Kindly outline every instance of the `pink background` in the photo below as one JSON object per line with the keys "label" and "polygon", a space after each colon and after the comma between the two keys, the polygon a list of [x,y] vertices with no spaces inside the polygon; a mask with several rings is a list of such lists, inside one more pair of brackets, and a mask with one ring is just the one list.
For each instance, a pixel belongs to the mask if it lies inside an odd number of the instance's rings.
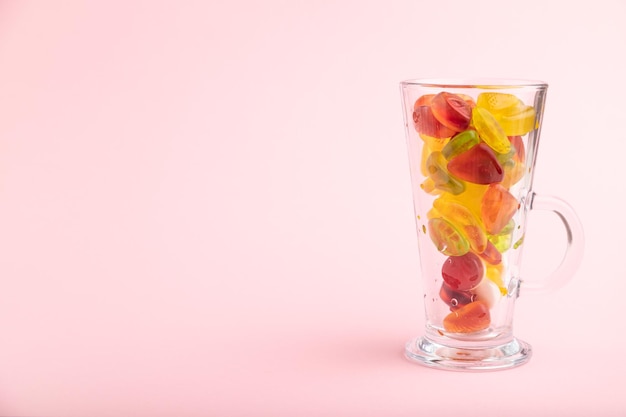
{"label": "pink background", "polygon": [[[626,94],[624,54],[626,2],[597,0],[585,4],[533,1],[207,1],[112,1],[0,2],[0,415],[5,416],[591,416],[626,416],[624,341],[626,278],[623,210]],[[579,272],[567,286],[553,295],[524,295],[517,304],[516,334],[533,345],[535,353],[529,365],[502,373],[462,374],[430,370],[407,362],[402,355],[405,341],[423,331],[423,305],[398,83],[405,78],[486,76],[543,79],[550,84],[535,183],[535,191],[559,195],[576,207],[586,229],[586,254]],[[526,243],[524,275],[530,279],[549,273],[565,249],[563,228],[554,215],[532,213]]]}

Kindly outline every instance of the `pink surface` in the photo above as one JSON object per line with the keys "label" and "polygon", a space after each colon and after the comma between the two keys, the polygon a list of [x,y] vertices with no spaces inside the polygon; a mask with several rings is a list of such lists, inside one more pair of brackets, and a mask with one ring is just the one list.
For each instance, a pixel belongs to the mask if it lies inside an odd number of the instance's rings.
{"label": "pink surface", "polygon": [[[626,416],[626,398],[623,394],[626,269],[623,265],[624,119],[626,112],[623,53],[625,2],[600,0],[579,8],[569,4],[566,12],[543,1],[527,1],[505,7],[501,1],[283,2],[186,2],[0,2],[0,416],[556,416]],[[553,295],[522,295],[517,307],[516,334],[534,346],[532,362],[512,371],[484,374],[461,374],[430,370],[407,362],[402,356],[404,342],[422,332],[423,309],[398,82],[409,77],[488,76],[542,79],[550,84],[535,183],[536,191],[559,195],[575,206],[586,228],[587,247],[582,267],[569,285]],[[530,280],[553,269],[565,247],[563,229],[550,214],[531,214],[523,271]]]}

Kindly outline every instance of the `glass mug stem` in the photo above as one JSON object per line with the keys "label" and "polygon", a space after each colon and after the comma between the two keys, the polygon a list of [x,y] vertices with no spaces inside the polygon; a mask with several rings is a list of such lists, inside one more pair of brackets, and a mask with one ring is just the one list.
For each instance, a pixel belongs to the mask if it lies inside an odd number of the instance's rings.
{"label": "glass mug stem", "polygon": [[[423,365],[446,370],[494,370],[511,368],[527,362],[532,354],[531,346],[513,336],[514,305],[521,288],[530,292],[550,291],[560,287],[570,279],[581,262],[584,242],[582,226],[572,207],[559,198],[538,195],[532,191],[533,179],[547,87],[544,82],[511,80],[410,80],[400,83],[414,203],[422,278],[424,288],[425,334],[408,342],[405,348],[406,358]],[[547,210],[556,213],[565,225],[568,247],[561,263],[547,279],[523,281],[519,274],[525,233],[527,213],[534,210]]]}

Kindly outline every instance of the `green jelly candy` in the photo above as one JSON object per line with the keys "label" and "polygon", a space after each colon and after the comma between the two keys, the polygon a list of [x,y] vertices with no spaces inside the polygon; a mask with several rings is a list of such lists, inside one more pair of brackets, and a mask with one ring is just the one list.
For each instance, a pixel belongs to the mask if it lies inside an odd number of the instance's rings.
{"label": "green jelly candy", "polygon": [[444,157],[448,160],[468,150],[480,142],[477,132],[474,130],[467,130],[458,134],[451,139],[441,151]]}
{"label": "green jelly candy", "polygon": [[465,254],[469,251],[470,246],[466,238],[449,222],[442,218],[434,218],[429,220],[428,225],[429,236],[437,248],[437,250],[448,256],[460,256]]}
{"label": "green jelly candy", "polygon": [[450,175],[447,169],[447,162],[441,152],[435,151],[430,154],[426,162],[426,169],[430,178],[433,180],[435,187],[440,190],[448,192],[454,195],[462,193],[465,189],[463,182]]}
{"label": "green jelly candy", "polygon": [[498,233],[494,235],[488,235],[489,241],[497,248],[500,253],[503,253],[509,249],[512,245],[513,233],[515,226],[515,222],[512,218],[507,225]]}
{"label": "green jelly candy", "polygon": [[504,167],[506,165],[514,165],[514,161],[512,161],[512,159],[516,152],[515,153],[515,149],[512,145],[509,151],[509,152],[503,154],[499,153],[494,153],[496,154],[496,158],[500,164]]}

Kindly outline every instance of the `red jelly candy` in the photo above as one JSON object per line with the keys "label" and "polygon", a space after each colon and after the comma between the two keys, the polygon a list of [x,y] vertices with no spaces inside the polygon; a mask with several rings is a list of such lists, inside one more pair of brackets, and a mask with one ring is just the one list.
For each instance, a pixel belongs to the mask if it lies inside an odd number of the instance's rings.
{"label": "red jelly candy", "polygon": [[456,132],[460,132],[466,130],[469,126],[472,114],[472,109],[467,102],[457,95],[446,92],[441,92],[432,99],[431,106],[433,114],[438,121],[450,129]]}
{"label": "red jelly candy", "polygon": [[484,268],[480,259],[473,252],[469,252],[461,256],[449,256],[444,263],[442,267],[442,275],[445,282],[452,290],[465,291],[472,289],[479,285],[483,277]]}
{"label": "red jelly candy", "polygon": [[491,184],[487,189],[482,199],[481,206],[481,218],[488,234],[498,234],[509,222],[519,207],[519,203],[511,193],[499,184]]}
{"label": "red jelly candy", "polygon": [[441,287],[439,295],[440,295],[441,300],[445,302],[449,306],[452,311],[454,311],[476,300],[476,295],[469,291],[458,291],[453,289],[448,285],[444,282]]}
{"label": "red jelly candy", "polygon": [[414,109],[413,116],[414,126],[418,133],[437,138],[447,138],[453,136],[456,132],[448,128],[439,122],[434,116],[430,106],[418,106]]}
{"label": "red jelly candy", "polygon": [[451,159],[447,165],[448,171],[457,177],[466,181],[478,184],[490,184],[500,182],[504,179],[504,170],[498,161],[494,152],[489,146],[484,143],[480,143]]}
{"label": "red jelly candy", "polygon": [[452,312],[445,317],[443,321],[443,325],[445,330],[452,333],[470,333],[486,329],[490,324],[490,315],[488,305],[479,300],[470,303]]}

